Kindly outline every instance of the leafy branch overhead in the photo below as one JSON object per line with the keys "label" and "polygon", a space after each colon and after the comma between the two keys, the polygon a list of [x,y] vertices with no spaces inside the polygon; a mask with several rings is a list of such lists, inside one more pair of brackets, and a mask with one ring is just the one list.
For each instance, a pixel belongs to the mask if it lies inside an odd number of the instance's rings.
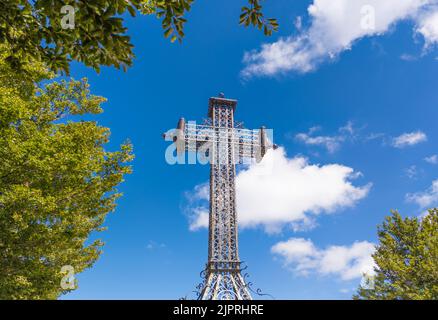
{"label": "leafy branch overhead", "polygon": [[274,31],[278,31],[279,24],[276,19],[272,18],[265,18],[262,11],[262,7],[260,4],[260,0],[249,0],[249,7],[244,7],[241,9],[242,13],[240,16],[240,24],[246,26],[252,25],[256,27],[260,30],[263,29],[265,35],[271,36]]}
{"label": "leafy branch overhead", "polygon": [[[162,25],[165,37],[170,38],[171,42],[178,40],[181,42],[185,35],[183,29],[184,29],[184,25],[187,21],[183,16],[190,10],[194,0],[174,0],[170,1],[158,0],[148,0],[142,2],[142,14],[156,14],[157,17],[162,19]],[[247,26],[251,25],[258,28],[259,30],[263,29],[265,35],[269,36],[272,35],[273,31],[278,31],[279,24],[276,19],[272,18],[266,19],[263,14],[260,0],[248,0],[249,7],[246,6],[241,9],[242,13],[239,22],[242,25]]]}
{"label": "leafy branch overhead", "polygon": [[181,42],[185,35],[183,30],[184,28],[184,24],[188,21],[183,17],[186,12],[190,11],[192,4],[195,0],[179,0],[167,1],[159,0],[155,1],[149,0],[151,1],[144,1],[142,8],[142,14],[156,14],[157,17],[162,19],[162,27],[164,31],[164,35],[166,38],[170,38],[171,42],[178,40]]}
{"label": "leafy branch overhead", "polygon": [[[125,69],[131,65],[134,57],[133,50],[133,45],[127,31],[123,14],[127,13],[134,17],[139,12],[145,15],[155,15],[161,20],[164,36],[173,42],[177,40],[181,42],[184,37],[184,26],[187,21],[185,16],[192,6],[195,0],[101,0],[97,1],[69,0],[58,1],[48,0],[1,0],[0,5],[0,43],[7,44],[13,53],[5,59],[12,67],[19,68],[25,63],[35,59],[44,63],[50,70],[69,73],[69,66],[72,61],[78,61],[99,71],[102,66],[113,66],[119,69]],[[269,35],[278,30],[278,22],[274,19],[266,19],[263,14],[260,0],[248,0],[248,7],[242,8],[240,23],[245,26],[251,25],[264,30],[265,35]],[[74,10],[74,28],[63,28],[62,21],[67,13],[61,9],[66,5],[70,5]]]}

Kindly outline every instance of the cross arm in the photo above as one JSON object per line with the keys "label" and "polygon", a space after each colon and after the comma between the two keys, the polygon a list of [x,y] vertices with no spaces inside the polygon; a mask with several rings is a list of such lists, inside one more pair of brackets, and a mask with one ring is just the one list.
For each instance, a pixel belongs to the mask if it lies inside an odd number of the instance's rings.
{"label": "cross arm", "polygon": [[182,117],[179,121],[176,129],[171,132],[171,138],[164,136],[169,140],[173,140],[176,145],[177,153],[207,151],[211,148],[213,144],[230,144],[234,151],[235,157],[238,157],[238,163],[242,163],[244,158],[252,158],[259,162],[270,148],[277,149],[276,145],[272,143],[267,134],[267,129],[263,127],[259,129],[253,130],[238,128],[215,127],[208,125],[199,125],[193,122],[186,122]]}

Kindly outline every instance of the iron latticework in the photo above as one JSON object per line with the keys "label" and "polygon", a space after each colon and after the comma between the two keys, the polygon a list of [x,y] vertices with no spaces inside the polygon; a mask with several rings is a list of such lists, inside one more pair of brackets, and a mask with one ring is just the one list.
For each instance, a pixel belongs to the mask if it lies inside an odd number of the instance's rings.
{"label": "iron latticework", "polygon": [[181,154],[187,151],[191,152],[201,152],[208,158],[210,165],[210,202],[209,225],[208,261],[203,274],[203,281],[199,288],[198,298],[204,300],[248,300],[252,299],[249,286],[241,272],[241,264],[238,252],[238,230],[236,212],[236,193],[235,188],[236,164],[243,163],[245,159],[254,159],[260,161],[268,149],[273,146],[268,139],[264,127],[258,130],[243,129],[241,124],[236,128],[234,117],[234,112],[237,104],[236,100],[226,99],[222,95],[209,99],[208,119],[202,126],[194,123],[186,123],[184,119],[180,119],[177,129],[173,135],[173,139],[176,144],[177,152]]}

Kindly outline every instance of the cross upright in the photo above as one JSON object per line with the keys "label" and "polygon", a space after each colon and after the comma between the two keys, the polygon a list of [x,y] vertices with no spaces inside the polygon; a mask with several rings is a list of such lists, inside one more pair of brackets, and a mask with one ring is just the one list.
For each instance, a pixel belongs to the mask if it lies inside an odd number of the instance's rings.
{"label": "cross upright", "polygon": [[233,118],[238,100],[226,99],[222,93],[217,97],[209,98],[208,118],[202,126],[191,122],[186,123],[183,117],[179,120],[176,130],[171,134],[179,155],[189,152],[200,153],[207,158],[210,165],[210,200],[209,223],[208,260],[204,273],[205,277],[200,289],[198,299],[205,300],[251,300],[250,288],[241,273],[241,263],[238,253],[238,229],[236,215],[236,192],[235,185],[236,169],[234,165],[244,163],[246,159],[254,159],[258,162],[262,159],[268,149],[276,147],[267,136],[264,126],[257,130],[244,129],[241,124],[237,124]]}

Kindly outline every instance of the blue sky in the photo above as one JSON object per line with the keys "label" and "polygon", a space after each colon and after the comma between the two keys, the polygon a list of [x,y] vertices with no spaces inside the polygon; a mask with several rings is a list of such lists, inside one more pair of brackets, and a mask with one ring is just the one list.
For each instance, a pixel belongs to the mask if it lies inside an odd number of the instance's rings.
{"label": "blue sky", "polygon": [[[209,180],[208,166],[169,166],[163,157],[169,143],[162,140],[161,133],[175,127],[179,117],[200,121],[206,117],[208,98],[222,91],[227,97],[238,99],[235,119],[244,121],[246,128],[257,128],[263,125],[273,129],[275,142],[286,152],[276,156],[283,161],[278,188],[289,190],[303,189],[304,194],[297,195],[291,191],[277,200],[286,202],[281,211],[282,221],[276,230],[270,230],[273,206],[265,202],[265,214],[254,227],[244,227],[239,234],[240,257],[247,263],[251,281],[259,288],[279,299],[349,299],[360,282],[356,269],[368,261],[370,246],[376,242],[376,227],[392,209],[398,209],[405,216],[420,216],[426,207],[436,205],[438,198],[437,167],[437,108],[438,94],[436,78],[438,68],[434,22],[434,7],[418,8],[415,0],[406,0],[409,6],[395,4],[390,12],[378,3],[390,4],[391,0],[366,2],[375,4],[377,22],[374,30],[352,32],[351,20],[325,6],[326,0],[308,10],[313,1],[265,1],[266,15],[278,17],[281,30],[268,39],[256,30],[237,26],[239,9],[246,1],[197,1],[187,17],[186,38],[182,44],[172,44],[163,38],[160,21],[152,17],[128,18],[127,23],[137,57],[127,73],[106,67],[99,74],[79,64],[73,64],[72,77],[88,77],[93,93],[109,98],[104,113],[97,118],[100,124],[111,128],[112,136],[108,148],[113,150],[128,138],[133,142],[136,158],[133,164],[134,171],[119,188],[125,194],[118,202],[116,212],[109,215],[105,224],[109,230],[96,235],[106,242],[102,255],[94,267],[78,275],[79,289],[63,297],[67,299],[176,299],[191,293],[200,280],[199,274],[207,259],[207,229],[190,230],[190,204],[186,194],[194,195],[194,187]],[[315,180],[317,192],[301,185]],[[341,23],[324,25],[322,16]],[[350,10],[356,10],[343,0],[335,0]],[[295,228],[303,222],[303,216],[309,219],[305,228]],[[252,222],[251,212],[244,212],[248,223]],[[322,199],[339,187],[339,191],[327,199]],[[255,192],[264,193],[263,181]],[[353,0],[359,9],[365,1]],[[298,158],[306,163],[293,167]],[[304,172],[313,168],[311,179]],[[247,188],[240,193],[247,195],[252,190]],[[248,210],[244,203],[241,210]]]}

